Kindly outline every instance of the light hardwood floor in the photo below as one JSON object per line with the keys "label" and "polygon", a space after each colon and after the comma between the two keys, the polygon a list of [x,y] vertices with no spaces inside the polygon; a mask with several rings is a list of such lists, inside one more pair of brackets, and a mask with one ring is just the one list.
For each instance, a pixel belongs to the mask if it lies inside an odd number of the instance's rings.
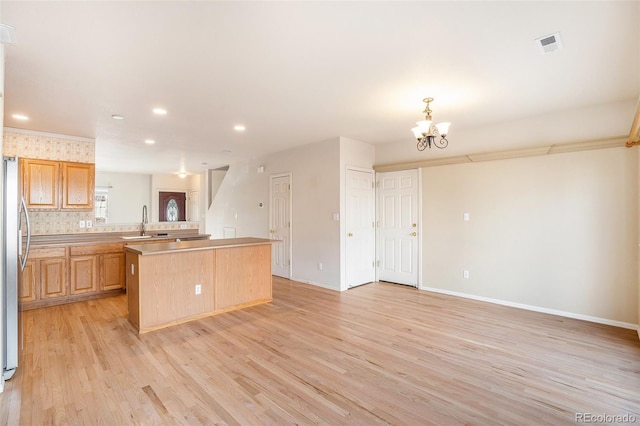
{"label": "light hardwood floor", "polygon": [[574,424],[578,413],[634,416],[640,425],[640,343],[634,331],[452,297],[385,283],[371,284],[340,293],[277,278],[274,280],[274,302],[203,319],[138,336],[127,321],[125,295],[24,312],[26,339],[19,370],[0,396],[0,424],[53,424],[230,424],[250,425],[271,424],[443,425],[466,424]]}

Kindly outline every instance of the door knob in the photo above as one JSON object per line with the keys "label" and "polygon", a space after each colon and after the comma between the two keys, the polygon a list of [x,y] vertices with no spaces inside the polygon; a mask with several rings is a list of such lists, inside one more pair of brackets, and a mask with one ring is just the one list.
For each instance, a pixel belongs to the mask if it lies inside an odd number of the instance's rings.
{"label": "door knob", "polygon": [[414,222],[412,225],[413,228],[416,228],[417,226],[416,222],[415,224]]}
{"label": "door knob", "polygon": [[417,234],[418,233],[414,232],[410,235],[413,236],[417,236]]}
{"label": "door knob", "polygon": [[348,233],[347,235],[348,237],[352,237],[354,235],[352,233]]}

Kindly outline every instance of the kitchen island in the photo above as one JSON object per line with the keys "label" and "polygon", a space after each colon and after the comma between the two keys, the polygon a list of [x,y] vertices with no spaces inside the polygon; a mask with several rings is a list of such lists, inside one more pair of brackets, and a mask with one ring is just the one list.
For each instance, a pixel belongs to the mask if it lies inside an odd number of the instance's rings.
{"label": "kitchen island", "polygon": [[175,242],[126,246],[126,275],[129,321],[135,326],[139,334],[215,314],[272,301],[271,246],[274,240],[255,238],[225,239]]}

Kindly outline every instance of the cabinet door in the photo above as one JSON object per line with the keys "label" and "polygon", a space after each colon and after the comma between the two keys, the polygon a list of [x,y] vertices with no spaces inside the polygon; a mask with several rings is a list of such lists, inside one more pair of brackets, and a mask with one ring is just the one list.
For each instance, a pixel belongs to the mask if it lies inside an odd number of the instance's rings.
{"label": "cabinet door", "polygon": [[67,276],[66,271],[67,267],[65,258],[51,258],[49,259],[41,259],[37,261],[38,265],[37,270],[39,270],[40,278],[40,298],[45,299],[59,297],[67,295]]}
{"label": "cabinet door", "polygon": [[97,283],[98,256],[83,256],[79,257],[70,257],[70,293],[73,295],[97,291],[98,288]]}
{"label": "cabinet door", "polygon": [[101,256],[101,281],[103,290],[111,290],[125,288],[125,253],[119,253],[117,254],[106,254]]}
{"label": "cabinet door", "polygon": [[37,286],[36,286],[38,274],[37,267],[37,260],[27,260],[24,270],[20,273],[19,280],[19,293],[18,295],[20,303],[26,303],[35,301],[38,299],[37,294]]}
{"label": "cabinet door", "polygon": [[58,191],[59,183],[59,162],[45,160],[22,159],[23,186],[23,191],[28,209],[55,209],[59,208],[59,195]]}
{"label": "cabinet door", "polygon": [[62,209],[73,209],[92,210],[94,205],[94,187],[95,165],[86,163],[78,163],[62,162]]}

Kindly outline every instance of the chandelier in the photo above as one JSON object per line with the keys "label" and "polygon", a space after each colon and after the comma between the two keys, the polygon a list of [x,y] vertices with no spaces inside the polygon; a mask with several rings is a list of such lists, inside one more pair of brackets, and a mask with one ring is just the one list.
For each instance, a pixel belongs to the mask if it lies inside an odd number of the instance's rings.
{"label": "chandelier", "polygon": [[[429,147],[430,149],[432,145],[441,149],[447,147],[448,143],[446,136],[451,122],[444,122],[433,125],[432,122],[431,111],[429,104],[435,99],[429,97],[422,100],[427,104],[423,112],[425,115],[425,120],[417,122],[417,126],[411,129],[417,140],[417,150],[422,151]],[[436,139],[439,135],[440,139]]]}

